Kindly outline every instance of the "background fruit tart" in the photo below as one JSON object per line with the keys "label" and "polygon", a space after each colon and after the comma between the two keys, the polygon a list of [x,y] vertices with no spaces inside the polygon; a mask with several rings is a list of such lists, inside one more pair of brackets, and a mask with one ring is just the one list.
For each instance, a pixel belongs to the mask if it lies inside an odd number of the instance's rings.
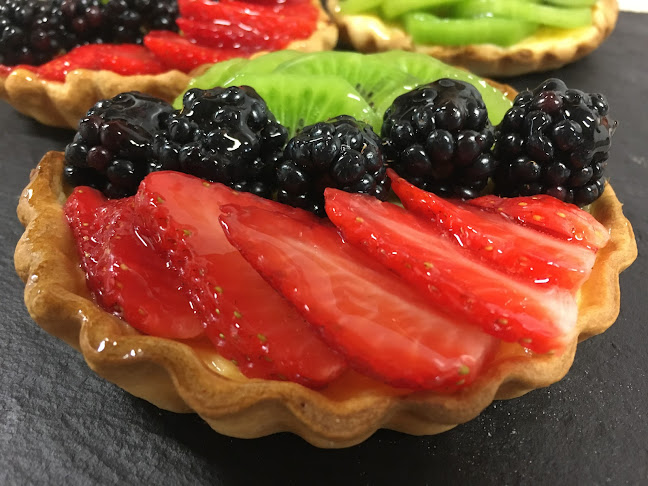
{"label": "background fruit tart", "polygon": [[363,52],[372,52],[399,49],[411,50],[431,55],[451,64],[459,65],[484,76],[513,76],[536,71],[545,71],[558,68],[584,57],[598,47],[612,32],[618,18],[618,5],[616,0],[587,0],[575,2],[559,0],[545,0],[541,2],[485,0],[425,0],[418,2],[398,2],[390,0],[378,0],[370,2],[351,0],[328,0],[327,6],[341,29],[341,35],[356,49]]}
{"label": "background fruit tart", "polygon": [[21,112],[47,125],[74,128],[80,119],[94,103],[125,91],[136,90],[168,100],[174,99],[186,86],[191,77],[189,73],[204,65],[235,57],[249,57],[258,52],[285,49],[312,51],[332,49],[337,41],[337,30],[317,0],[257,1],[164,0],[159,2],[136,2],[120,0],[82,2],[74,0],[40,2],[29,0],[18,0],[4,3],[0,9],[2,24],[2,44],[0,48],[0,96]]}
{"label": "background fruit tart", "polygon": [[[337,77],[346,82],[358,74],[351,68],[358,54],[324,54],[293,57],[258,77],[255,90],[237,88],[236,74],[229,87],[203,91],[196,87],[184,94],[182,112],[172,112],[147,142],[159,156],[145,173],[125,170],[125,159],[109,160],[101,169],[92,165],[114,147],[109,137],[92,135],[99,128],[93,117],[103,117],[102,129],[149,112],[160,120],[162,102],[127,93],[91,111],[65,154],[51,152],[39,163],[17,209],[27,230],[16,251],[16,268],[25,282],[27,307],[38,324],[82,351],[91,368],[127,390],[171,411],[196,411],[216,430],[240,438],[289,430],[322,447],[342,447],[362,441],[381,426],[415,434],[435,434],[474,417],[495,398],[511,398],[559,380],[570,367],[578,341],[604,331],[615,320],[619,307],[618,273],[636,258],[635,238],[610,185],[600,188],[592,166],[605,160],[611,129],[603,96],[579,94],[554,79],[516,97],[515,105],[471,75],[416,54],[417,75],[436,73],[449,77],[417,88],[404,87],[381,121],[373,111],[384,102],[370,89],[372,104],[346,104],[350,90],[367,88],[360,81],[346,85],[323,79],[323,88],[309,87],[312,103],[337,113],[342,102],[346,116],[311,125],[332,113],[310,114],[303,101],[296,109],[277,92],[278,79],[300,85],[321,77],[302,73],[298,84],[293,70],[314,64],[332,73],[332,56],[339,57]],[[557,149],[571,156],[590,146],[589,181],[575,176],[563,193],[546,176],[526,184],[512,167],[532,168],[535,161],[506,162],[506,144],[516,137],[515,122],[520,116],[558,143],[583,113],[593,118],[597,132]],[[452,174],[442,178],[438,170],[417,181],[410,172],[420,164],[404,141],[402,125],[410,115],[417,119],[416,129],[453,137]],[[261,163],[276,167],[275,180],[263,171],[239,171],[231,164],[211,164],[223,127],[236,146],[260,144]],[[502,305],[495,295],[484,301],[479,290],[490,287],[518,295],[526,310],[485,322],[476,317]],[[304,327],[288,346],[276,346],[287,327],[272,327],[277,322],[299,327],[295,309],[313,325],[325,328],[325,341],[336,353],[332,354]],[[397,151],[387,156],[391,166],[415,182],[469,202],[453,203],[413,185],[381,166],[381,144]],[[418,319],[408,319],[406,328],[422,339],[402,343],[403,329],[384,330],[388,322],[399,322],[399,314],[424,316],[433,334],[417,331]],[[211,314],[205,340],[192,312],[178,314],[180,294],[190,288],[192,307]],[[323,172],[313,169],[313,154],[331,154],[324,176],[330,189],[294,182]],[[235,288],[244,279],[263,277],[295,307],[252,286]],[[498,193],[535,192],[520,198],[477,197],[483,179],[492,179]],[[343,315],[366,310],[365,332],[353,337]],[[551,283],[545,300],[520,279],[540,280],[542,267]],[[505,148],[468,155],[475,141],[492,137]],[[452,318],[419,302],[421,276],[427,300],[442,299]],[[180,270],[184,280],[163,289],[169,266]],[[471,258],[438,235],[439,231],[464,241]],[[490,102],[488,113],[500,128],[494,133],[480,92],[459,77],[469,77]],[[430,339],[446,347],[421,366]],[[233,76],[231,62],[208,72],[207,77]],[[385,202],[390,183],[407,209]],[[502,176],[487,172],[491,157],[502,158]],[[247,82],[246,66],[273,64],[262,58],[236,66]],[[331,224],[312,214],[324,211],[345,236],[344,244]],[[364,169],[355,188],[345,187],[361,162]],[[360,65],[386,64],[383,57],[360,57]],[[436,252],[416,244],[420,235],[433,239]],[[444,265],[451,270],[432,284],[426,279]],[[317,275],[331,282],[301,293]],[[538,151],[533,133],[523,141],[524,150]],[[541,330],[532,325],[545,312],[553,316]],[[568,118],[543,124],[537,112]],[[367,292],[380,295],[369,307],[362,307]],[[381,141],[366,122],[382,123]],[[590,215],[558,198],[589,206]],[[438,157],[445,145],[434,142],[428,148]],[[227,259],[217,259],[227,241],[239,250],[226,249]],[[450,282],[463,281],[458,300]],[[142,184],[118,184],[124,174]],[[347,285],[346,292],[330,297],[337,285]],[[331,104],[321,103],[324,92],[336,99]],[[169,167],[177,149],[179,166]],[[431,128],[428,109],[437,114]],[[297,136],[291,127],[306,124]],[[515,234],[515,249],[505,244]],[[262,332],[253,321],[269,324]],[[212,222],[218,213],[223,230]],[[294,244],[287,259],[281,251]],[[282,205],[267,198],[276,194]],[[470,328],[461,322],[477,319]],[[394,53],[401,61],[409,55]],[[476,299],[465,306],[469,294]]]}

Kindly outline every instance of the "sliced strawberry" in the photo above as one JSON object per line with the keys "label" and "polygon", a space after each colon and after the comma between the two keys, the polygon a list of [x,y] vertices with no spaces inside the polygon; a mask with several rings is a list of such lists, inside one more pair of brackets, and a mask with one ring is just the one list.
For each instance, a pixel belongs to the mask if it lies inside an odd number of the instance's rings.
{"label": "sliced strawberry", "polygon": [[225,206],[220,220],[230,241],[240,250],[242,255],[315,326],[319,328],[327,341],[342,352],[358,371],[395,386],[422,389],[452,390],[473,381],[499,344],[496,340],[457,319],[451,319],[428,305],[425,298],[387,269],[341,239],[334,227],[317,219],[301,220],[284,213],[269,211],[256,207]]}
{"label": "sliced strawberry", "polygon": [[545,195],[511,198],[502,198],[490,195],[467,201],[470,205],[500,214],[504,217],[520,224],[538,228],[554,236],[597,249],[604,247],[610,239],[609,231],[590,214],[574,205],[563,202],[551,196]]}
{"label": "sliced strawberry", "polygon": [[152,173],[142,182],[137,198],[139,211],[150,215],[147,230],[154,247],[166,255],[170,265],[179,273],[187,288],[193,306],[207,322],[207,332],[223,356],[237,361],[240,368],[246,375],[252,377],[289,379],[310,386],[322,386],[334,379],[345,369],[345,360],[322,341],[315,330],[246,262],[226,238],[218,222],[220,205],[235,203],[272,208],[311,222],[316,217],[308,213],[248,194],[236,192],[220,184],[211,184],[195,177],[173,172]]}
{"label": "sliced strawberry", "polygon": [[310,0],[294,0],[283,2],[275,0],[255,1],[248,1],[244,2],[233,0],[216,1],[208,0],[179,0],[178,4],[180,16],[184,18],[214,22],[226,21],[235,22],[252,17],[266,17],[275,15],[294,16],[313,23],[317,20],[319,13]]}
{"label": "sliced strawberry", "polygon": [[167,268],[165,260],[142,240],[135,223],[138,218],[131,199],[107,201],[99,191],[86,187],[78,187],[68,199],[65,206],[65,213],[75,237],[83,269],[86,273],[88,286],[102,308],[119,316],[135,328],[144,333],[162,337],[183,339],[195,337],[204,332],[204,326],[194,312],[182,292],[182,285],[177,276]]}
{"label": "sliced strawberry", "polygon": [[108,44],[91,44],[74,48],[68,53],[56,58],[49,62],[42,65],[38,68],[38,74],[45,79],[64,82],[68,72],[76,69],[109,70],[122,75],[149,74],[157,74],[168,70],[146,47],[133,44],[122,44],[118,45]]}
{"label": "sliced strawberry", "polygon": [[403,204],[409,211],[435,224],[450,237],[449,241],[472,253],[483,262],[499,270],[514,275],[528,283],[546,286],[559,286],[575,293],[589,276],[596,257],[595,252],[587,248],[570,244],[528,227],[523,227],[496,215],[475,207],[455,204],[416,187],[390,170],[389,175],[392,181],[392,188]]}
{"label": "sliced strawberry", "polygon": [[182,17],[177,19],[177,23],[185,36],[203,46],[221,49],[239,49],[247,53],[256,52],[262,50],[280,50],[294,40],[308,38],[314,30],[316,23],[298,16],[275,14],[253,15],[249,13],[246,8],[235,5],[231,2],[218,2],[210,8],[220,12],[214,14],[213,20],[201,20]]}
{"label": "sliced strawberry", "polygon": [[168,69],[178,69],[185,72],[189,72],[199,66],[218,62],[238,56],[240,51],[232,49],[220,49],[218,50],[200,46],[195,43],[176,33],[169,31],[152,31],[144,37],[144,44]]}
{"label": "sliced strawberry", "polygon": [[453,316],[459,316],[481,327],[484,331],[506,341],[518,342],[537,352],[559,351],[573,334],[576,322],[577,308],[575,300],[569,292],[562,289],[529,285],[484,265],[440,234],[438,227],[391,203],[383,203],[372,197],[330,189],[325,192],[327,213],[333,223],[341,229],[346,240],[362,249],[427,294],[429,301]]}

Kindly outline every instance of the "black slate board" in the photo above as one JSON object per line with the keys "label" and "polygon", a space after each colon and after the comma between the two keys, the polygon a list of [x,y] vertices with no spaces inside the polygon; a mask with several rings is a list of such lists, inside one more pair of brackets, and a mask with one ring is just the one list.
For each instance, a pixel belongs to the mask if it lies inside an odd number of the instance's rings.
{"label": "black slate board", "polygon": [[[645,284],[648,271],[645,234],[648,230],[648,157],[645,106],[648,99],[647,16],[622,13],[617,30],[605,45],[588,58],[555,73],[570,85],[606,93],[620,125],[614,140],[610,177],[636,232],[641,257],[621,278],[622,298],[620,319],[609,331],[580,345],[574,365],[565,379],[547,389],[537,390],[521,398],[493,404],[475,420],[442,435],[419,438],[382,430],[361,445],[343,450],[318,450],[293,435],[283,434],[256,440],[238,440],[216,434],[195,415],[179,415],[162,411],[108,383],[89,370],[80,355],[43,331],[29,319],[22,302],[22,284],[13,271],[13,248],[23,230],[14,215],[19,193],[28,180],[28,173],[45,151],[64,148],[72,133],[43,127],[0,105],[0,366],[0,484],[210,484],[214,485],[261,484],[529,484],[648,484],[648,333],[643,326],[648,309]],[[541,74],[508,81],[519,89],[536,84],[549,75]]]}

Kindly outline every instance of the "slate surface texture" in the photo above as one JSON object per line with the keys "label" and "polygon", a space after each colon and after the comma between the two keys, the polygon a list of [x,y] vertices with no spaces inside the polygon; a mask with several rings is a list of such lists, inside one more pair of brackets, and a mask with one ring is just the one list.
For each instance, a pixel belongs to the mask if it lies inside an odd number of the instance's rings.
{"label": "slate surface texture", "polygon": [[[30,319],[22,303],[22,285],[13,268],[13,249],[22,231],[14,208],[31,169],[47,150],[64,148],[72,133],[43,127],[0,105],[0,484],[209,484],[214,485],[467,484],[564,484],[577,485],[614,484],[648,484],[648,332],[645,326],[648,313],[646,239],[648,232],[648,127],[646,112],[648,96],[647,15],[624,13],[613,36],[594,55],[552,74],[563,78],[570,86],[606,93],[620,126],[614,138],[609,176],[636,231],[640,255],[638,261],[621,276],[622,298],[620,318],[609,331],[580,345],[574,365],[565,379],[549,388],[537,390],[521,398],[492,404],[480,417],[445,434],[429,437],[413,437],[382,430],[361,445],[343,450],[317,450],[293,435],[283,434],[256,440],[238,440],[216,434],[195,415],[178,415],[162,411],[108,383],[90,371],[80,355],[39,328]],[[549,75],[541,74],[507,81],[519,89],[535,85]]]}

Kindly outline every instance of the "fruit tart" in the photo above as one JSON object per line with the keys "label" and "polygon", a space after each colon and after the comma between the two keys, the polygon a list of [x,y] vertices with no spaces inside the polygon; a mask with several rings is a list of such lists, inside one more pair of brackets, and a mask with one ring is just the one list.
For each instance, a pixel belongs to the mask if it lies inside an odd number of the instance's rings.
{"label": "fruit tart", "polygon": [[404,49],[428,54],[451,64],[462,66],[483,76],[513,76],[531,72],[552,70],[584,57],[598,47],[614,29],[618,15],[618,5],[616,0],[428,0],[397,1],[393,0],[328,0],[326,5],[340,28],[341,37],[361,52],[374,52],[395,49]]}
{"label": "fruit tart", "polygon": [[2,0],[0,8],[0,96],[22,113],[48,125],[75,128],[80,118],[99,100],[111,98],[119,93],[135,90],[170,101],[182,92],[191,78],[189,73],[200,70],[201,66],[232,58],[247,58],[261,52],[290,49],[308,52],[331,49],[337,43],[337,30],[317,0],[158,0],[154,2],[139,2],[131,0]]}
{"label": "fruit tart", "polygon": [[[552,78],[533,90],[507,96],[484,80],[425,55],[399,52],[384,54],[276,52],[253,60],[228,61],[214,65],[177,101],[178,111],[162,100],[131,92],[97,103],[82,120],[65,153],[51,152],[42,158],[20,200],[17,212],[26,229],[15,253],[16,270],[26,284],[24,301],[37,324],[81,351],[92,370],[131,393],[170,411],[199,413],[216,431],[236,437],[257,437],[281,431],[293,432],[319,447],[346,447],[362,441],[380,427],[418,435],[439,433],[475,417],[495,399],[512,398],[560,380],[571,366],[578,341],[606,331],[619,314],[619,273],[636,259],[635,236],[605,175],[614,123],[603,95],[587,94]],[[370,74],[373,69],[383,69],[383,84]]]}

